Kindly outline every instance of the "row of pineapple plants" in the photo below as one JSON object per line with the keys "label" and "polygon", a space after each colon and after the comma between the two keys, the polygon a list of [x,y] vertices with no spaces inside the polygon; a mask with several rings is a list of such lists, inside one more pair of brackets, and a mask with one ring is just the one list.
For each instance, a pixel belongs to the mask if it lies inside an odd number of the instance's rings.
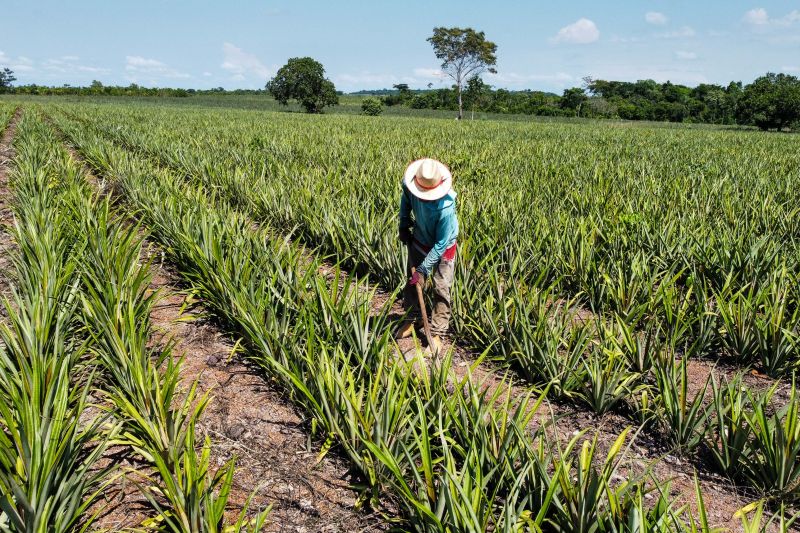
{"label": "row of pineapple plants", "polygon": [[4,103],[0,103],[0,132],[5,131],[11,120],[14,114],[16,108],[12,105]]}
{"label": "row of pineapple plants", "polygon": [[489,390],[467,377],[454,383],[449,357],[420,374],[417,361],[397,360],[388,325],[388,308],[374,315],[370,309],[371,291],[357,290],[365,281],[351,274],[341,287],[319,273],[320,260],[268,227],[254,227],[249,218],[223,200],[215,189],[205,188],[118,147],[74,122],[58,119],[58,123],[95,169],[108,180],[138,215],[200,297],[242,339],[251,359],[284,388],[289,398],[308,415],[308,427],[326,450],[335,447],[349,460],[359,479],[362,503],[380,510],[380,497],[393,499],[402,511],[402,526],[420,531],[547,530],[554,527],[578,531],[592,529],[634,531],[637,523],[648,524],[646,530],[684,530],[705,525],[685,522],[681,511],[668,504],[668,486],[655,487],[657,506],[645,505],[646,478],[636,478],[620,483],[612,481],[625,455],[628,432],[621,434],[606,458],[598,458],[594,441],[581,433],[561,449],[541,429],[530,435],[531,420],[544,395],[512,399],[508,384]]}
{"label": "row of pineapple plants", "polygon": [[[124,475],[133,482],[152,504],[152,516],[141,525],[147,529],[184,532],[242,530],[249,517],[231,521],[224,519],[234,470],[232,463],[214,473],[209,465],[209,444],[197,440],[194,427],[207,399],[179,390],[179,363],[168,350],[148,346],[152,331],[148,316],[157,297],[149,289],[149,265],[141,263],[142,240],[136,227],[129,226],[112,211],[108,201],[94,195],[81,168],[70,158],[50,129],[28,112],[21,121],[14,144],[17,151],[9,194],[13,195],[14,225],[8,229],[15,240],[10,294],[2,303],[7,318],[0,323],[0,428],[0,531],[83,531],[93,527],[110,504],[103,496]],[[136,469],[118,466],[106,452],[124,448],[139,465]],[[261,512],[250,525],[255,529],[265,520]]]}
{"label": "row of pineapple plants", "polygon": [[97,467],[100,457],[120,428],[97,415],[85,421],[80,418],[90,405],[89,393],[96,378],[87,351],[86,341],[80,333],[80,276],[77,266],[79,240],[71,213],[57,209],[77,191],[68,184],[58,189],[46,187],[54,175],[34,135],[30,121],[22,121],[15,146],[18,154],[13,175],[15,225],[7,229],[18,245],[10,253],[13,263],[12,271],[5,273],[12,281],[11,289],[3,299],[4,316],[0,324],[0,496],[0,527],[5,531],[71,531],[83,524],[85,513],[104,486],[109,472]]}
{"label": "row of pineapple plants", "polygon": [[[660,433],[679,453],[699,460],[715,449],[736,455],[741,461],[733,465],[714,462],[720,472],[754,488],[764,497],[793,502],[797,497],[796,475],[791,473],[788,480],[781,478],[780,465],[799,465],[792,435],[784,452],[776,456],[769,451],[769,436],[780,427],[791,428],[794,398],[774,417],[748,420],[748,429],[760,423],[761,430],[748,431],[742,450],[727,450],[731,444],[718,431],[719,423],[734,406],[732,397],[716,405],[716,420],[704,396],[709,383],[696,395],[688,396],[687,358],[705,350],[718,318],[707,312],[689,313],[698,304],[671,284],[662,283],[655,291],[655,305],[663,306],[665,320],[645,320],[645,334],[640,334],[621,314],[610,324],[595,320],[586,321],[576,317],[577,309],[569,302],[553,306],[557,296],[553,289],[542,291],[532,290],[516,295],[510,290],[501,290],[505,286],[519,289],[525,284],[495,275],[494,294],[478,293],[477,303],[467,314],[480,326],[485,345],[508,361],[514,361],[518,369],[533,382],[550,388],[559,397],[578,401],[597,414],[616,410]],[[760,396],[749,391],[743,394],[748,407],[770,404],[771,394]],[[203,181],[203,185],[213,185],[226,196],[225,183]],[[483,283],[475,283],[469,294],[474,298]],[[683,354],[679,364],[674,364],[674,355]],[[760,477],[754,471],[771,472]]]}

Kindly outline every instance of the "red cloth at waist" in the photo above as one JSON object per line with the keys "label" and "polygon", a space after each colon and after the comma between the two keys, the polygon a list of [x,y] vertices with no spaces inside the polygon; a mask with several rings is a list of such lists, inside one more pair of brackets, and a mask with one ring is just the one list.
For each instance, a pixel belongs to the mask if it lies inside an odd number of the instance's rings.
{"label": "red cloth at waist", "polygon": [[[455,242],[445,250],[441,258],[448,261],[451,261],[455,259],[457,247],[457,242]],[[414,239],[414,245],[420,250],[426,254],[429,253],[432,248],[431,246],[426,246]]]}

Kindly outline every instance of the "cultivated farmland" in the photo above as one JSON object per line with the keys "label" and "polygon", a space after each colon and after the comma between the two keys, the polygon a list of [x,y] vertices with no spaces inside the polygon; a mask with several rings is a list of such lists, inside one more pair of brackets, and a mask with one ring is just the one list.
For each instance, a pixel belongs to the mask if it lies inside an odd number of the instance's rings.
{"label": "cultivated farmland", "polygon": [[[141,527],[173,531],[278,530],[294,518],[318,531],[344,530],[356,522],[362,530],[449,531],[639,531],[788,530],[800,496],[800,404],[793,377],[800,364],[800,216],[800,141],[793,135],[613,122],[473,122],[411,117],[309,116],[292,113],[170,105],[0,102],[0,125],[10,124],[0,166],[7,250],[0,355],[0,529],[32,531]],[[396,235],[399,180],[408,161],[429,155],[447,163],[453,171],[461,229],[454,296],[454,325],[446,356],[437,361],[394,339],[405,253]],[[178,299],[176,316],[203,322],[227,347],[224,355],[204,353],[157,315],[164,290]],[[260,457],[275,448],[297,448],[282,459],[307,487],[308,497],[281,492]],[[258,414],[290,410],[297,438],[273,436]],[[237,363],[250,380],[205,387],[208,376]],[[154,291],[162,269],[173,285]],[[332,496],[317,487],[339,479]],[[232,408],[242,432],[228,430]]]}

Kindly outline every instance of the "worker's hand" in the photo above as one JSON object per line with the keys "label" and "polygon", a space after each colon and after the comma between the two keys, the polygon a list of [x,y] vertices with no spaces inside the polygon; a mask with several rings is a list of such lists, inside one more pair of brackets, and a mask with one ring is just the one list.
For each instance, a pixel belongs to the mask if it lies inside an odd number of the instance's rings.
{"label": "worker's hand", "polygon": [[412,233],[410,228],[399,228],[399,239],[404,245],[408,246],[412,243],[413,237]]}
{"label": "worker's hand", "polygon": [[425,281],[425,275],[420,272],[419,270],[415,270],[412,275],[409,281],[409,285],[414,286],[418,284],[424,287]]}

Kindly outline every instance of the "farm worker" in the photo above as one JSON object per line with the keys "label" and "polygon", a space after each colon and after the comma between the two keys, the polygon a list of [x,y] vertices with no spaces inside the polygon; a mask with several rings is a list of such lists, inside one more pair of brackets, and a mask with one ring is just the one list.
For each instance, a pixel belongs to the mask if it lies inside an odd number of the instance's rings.
{"label": "farm worker", "polygon": [[406,169],[401,186],[402,190],[399,218],[399,240],[408,247],[407,275],[409,279],[403,295],[404,307],[411,317],[398,329],[398,337],[404,338],[412,335],[416,319],[420,313],[416,289],[418,283],[424,287],[427,279],[432,278],[434,304],[430,322],[431,332],[435,337],[433,342],[440,343],[439,337],[447,332],[451,315],[451,287],[453,282],[456,252],[456,240],[459,228],[455,204],[456,193],[452,188],[452,175],[445,165],[435,159],[421,159],[413,162]]}

